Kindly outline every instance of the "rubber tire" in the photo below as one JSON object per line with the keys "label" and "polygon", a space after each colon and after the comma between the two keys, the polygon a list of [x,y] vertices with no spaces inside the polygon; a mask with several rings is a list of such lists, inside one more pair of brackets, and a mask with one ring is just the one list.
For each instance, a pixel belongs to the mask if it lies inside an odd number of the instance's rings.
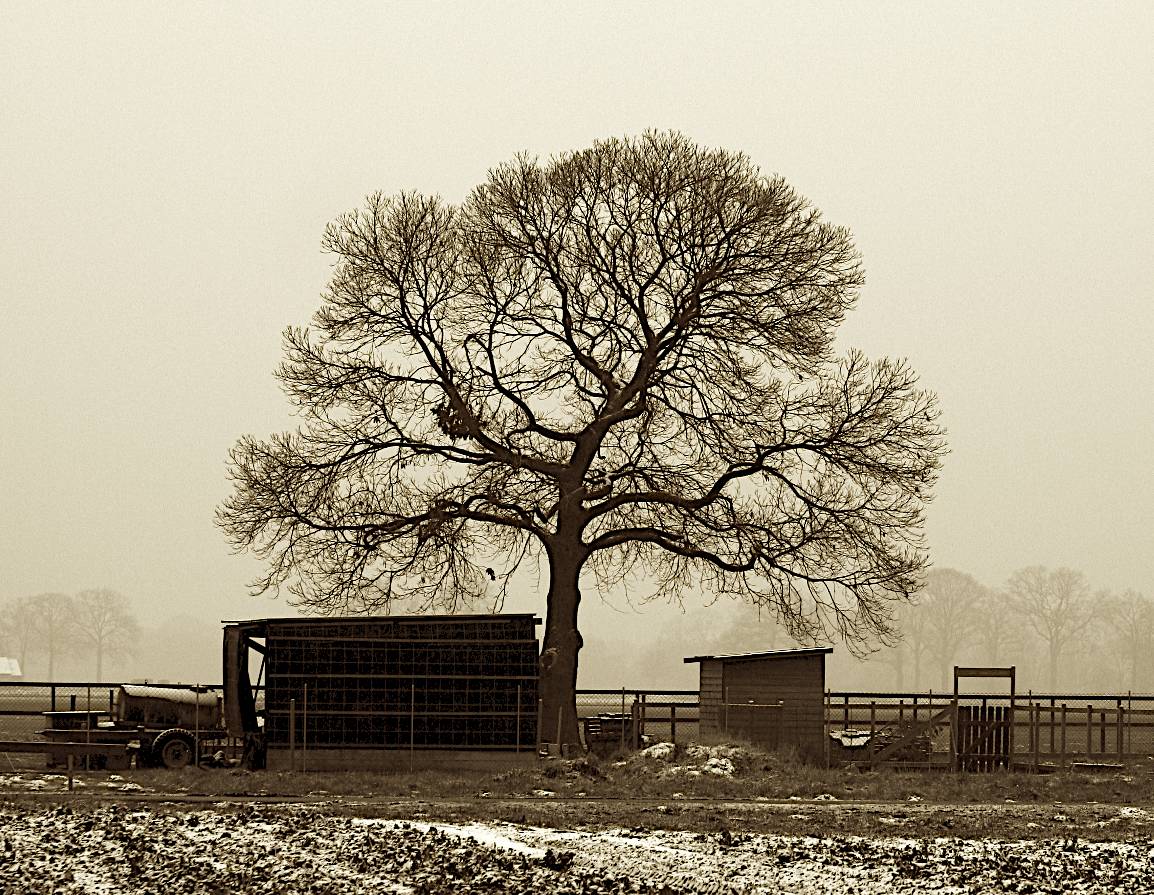
{"label": "rubber tire", "polygon": [[191,732],[177,728],[166,730],[159,734],[153,742],[151,750],[151,755],[155,765],[175,770],[183,768],[194,763],[195,738]]}

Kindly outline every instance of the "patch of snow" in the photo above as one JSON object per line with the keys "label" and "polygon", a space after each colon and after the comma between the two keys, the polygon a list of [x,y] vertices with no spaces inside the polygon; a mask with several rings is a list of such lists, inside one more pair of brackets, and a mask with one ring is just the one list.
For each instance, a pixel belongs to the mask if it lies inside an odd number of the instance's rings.
{"label": "patch of snow", "polygon": [[646,758],[655,760],[666,761],[672,759],[675,752],[675,747],[672,743],[664,742],[659,742],[641,751],[640,755]]}

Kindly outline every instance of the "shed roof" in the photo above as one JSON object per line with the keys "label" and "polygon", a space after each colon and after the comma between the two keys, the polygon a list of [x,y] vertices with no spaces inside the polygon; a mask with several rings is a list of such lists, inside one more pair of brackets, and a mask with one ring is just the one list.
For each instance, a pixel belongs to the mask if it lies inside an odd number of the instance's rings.
{"label": "shed roof", "polygon": [[763,659],[787,658],[811,655],[822,655],[832,653],[833,647],[816,647],[812,648],[800,648],[729,654],[705,655],[684,658],[684,663],[690,663],[708,660],[718,660],[737,661]]}
{"label": "shed roof", "polygon": [[439,614],[393,615],[321,616],[307,616],[275,617],[240,620],[222,620],[222,625],[263,625],[298,624],[303,623],[320,625],[333,624],[390,622],[432,622],[477,621],[532,618],[536,626],[542,621],[535,613],[480,613],[478,614]]}

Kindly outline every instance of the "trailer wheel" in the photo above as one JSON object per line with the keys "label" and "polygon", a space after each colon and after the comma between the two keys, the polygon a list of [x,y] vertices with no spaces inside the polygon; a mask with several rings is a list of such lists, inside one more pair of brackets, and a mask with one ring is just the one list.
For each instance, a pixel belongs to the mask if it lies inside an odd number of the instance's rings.
{"label": "trailer wheel", "polygon": [[151,753],[155,763],[169,769],[179,769],[187,766],[194,761],[195,740],[193,734],[186,730],[177,728],[166,730],[159,734],[153,742]]}

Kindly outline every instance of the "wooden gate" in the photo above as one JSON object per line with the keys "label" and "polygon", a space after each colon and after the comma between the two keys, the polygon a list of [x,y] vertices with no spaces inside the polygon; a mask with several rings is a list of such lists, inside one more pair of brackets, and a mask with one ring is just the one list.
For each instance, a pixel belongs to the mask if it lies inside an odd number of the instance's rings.
{"label": "wooden gate", "polygon": [[982,704],[975,706],[958,706],[955,735],[958,768],[965,771],[991,771],[997,768],[1008,768],[1010,763],[1011,735],[1011,712],[1008,706]]}
{"label": "wooden gate", "polygon": [[[954,666],[954,711],[952,748],[954,768],[966,771],[990,771],[996,768],[1009,768],[1014,750],[1014,716],[1016,684],[1016,667],[972,667]],[[1009,705],[989,705],[983,697],[980,705],[959,705],[960,681],[969,678],[1001,678],[1009,681]]]}

